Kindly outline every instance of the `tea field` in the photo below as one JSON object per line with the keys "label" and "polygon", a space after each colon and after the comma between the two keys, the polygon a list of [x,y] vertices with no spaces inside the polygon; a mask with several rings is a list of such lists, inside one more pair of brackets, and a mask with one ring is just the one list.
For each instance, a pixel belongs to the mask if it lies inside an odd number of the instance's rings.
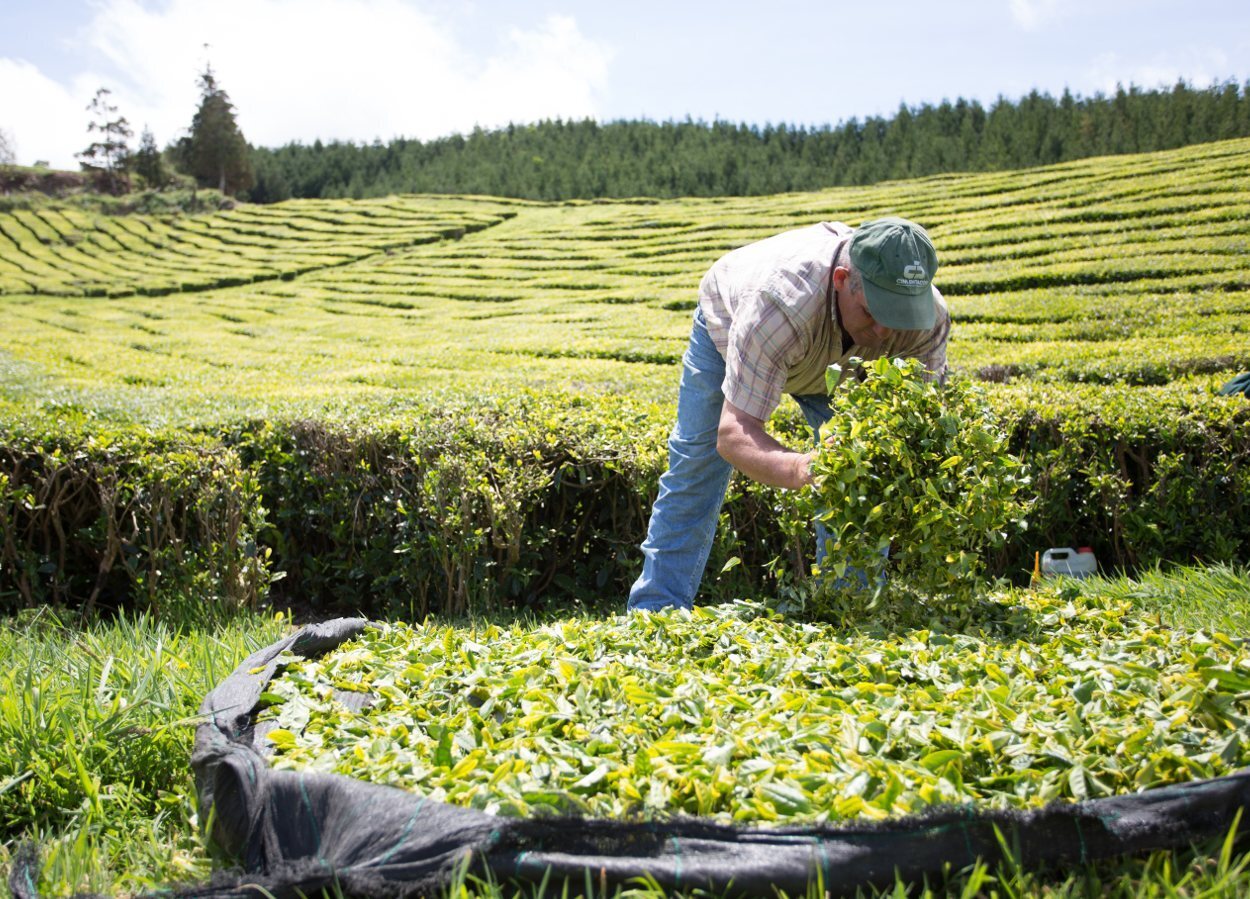
{"label": "tea field", "polygon": [[715,257],[743,243],[824,219],[858,222],[885,214],[905,214],[927,226],[940,250],[940,284],[956,319],[950,363],[971,375],[998,381],[1164,385],[1170,390],[1196,391],[1250,364],[1244,330],[1250,298],[1247,276],[1250,142],[1233,141],[1150,155],[1091,160],[1024,172],[943,176],[871,187],[762,198],[541,204],[482,198],[409,197],[359,201],[298,201],[197,216],[100,216],[47,204],[0,214],[0,285],[5,325],[0,340],[5,399],[21,408],[71,405],[125,421],[202,425],[238,416],[386,407],[432,393],[479,394],[525,386],[634,394],[671,402],[699,277]]}
{"label": "tea field", "polygon": [[[1250,401],[1215,391],[1250,365],[1250,139],[1013,172],[963,174],[775,197],[546,203],[476,196],[415,196],[237,206],[208,214],[104,214],[66,200],[0,199],[0,633],[0,870],[29,839],[45,848],[44,891],[132,893],[209,875],[188,761],[198,699],[248,653],[290,628],[287,605],[309,618],[354,612],[392,621],[375,646],[399,659],[393,672],[353,673],[394,693],[417,652],[425,671],[453,685],[468,679],[529,711],[489,718],[476,702],[434,710],[486,725],[459,739],[390,720],[349,726],[304,716],[318,702],[287,688],[277,742],[296,762],[373,777],[395,769],[407,785],[478,807],[520,814],[541,807],[648,816],[669,807],[750,821],[879,817],[950,801],[1061,802],[1234,770],[1246,762],[1245,631],[1250,615]],[[990,645],[958,621],[918,621],[886,634],[869,621],[830,632],[775,613],[778,596],[801,587],[812,556],[810,538],[785,530],[786,497],[743,481],[733,482],[696,616],[633,622],[619,616],[659,474],[699,278],[720,253],[781,230],[830,219],[850,223],[901,214],[928,227],[942,262],[936,278],[955,320],[948,357],[955,374],[982,388],[1030,482],[1029,527],[987,561],[1004,629]],[[1218,844],[1060,873],[978,868],[929,885],[931,896],[1236,896],[1250,890],[1250,856]],[[1111,579],[1064,592],[1024,588],[1036,548],[1091,544]],[[622,714],[633,696],[660,728],[604,737],[603,720]],[[568,704],[594,706],[602,753],[589,765]],[[793,446],[812,440],[786,402],[769,425]],[[663,683],[644,683],[607,651],[615,640],[635,663],[663,668]],[[551,688],[534,692],[512,675],[540,654]],[[1117,752],[1113,736],[1130,732],[1140,753]],[[434,715],[388,693],[400,715]],[[462,891],[512,895],[504,889],[461,883]],[[688,638],[708,651],[684,663]],[[589,670],[585,698],[569,697]]]}

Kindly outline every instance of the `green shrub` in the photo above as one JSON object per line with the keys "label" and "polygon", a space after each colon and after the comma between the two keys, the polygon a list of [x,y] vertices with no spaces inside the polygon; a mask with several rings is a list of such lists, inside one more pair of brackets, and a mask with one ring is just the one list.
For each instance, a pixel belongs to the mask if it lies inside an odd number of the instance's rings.
{"label": "green shrub", "polygon": [[1034,550],[1050,546],[1091,545],[1105,569],[1133,569],[1161,562],[1244,562],[1250,551],[1250,403],[1176,388],[1072,387],[1033,385],[1026,389],[1012,388],[995,395],[995,405],[1011,433],[1010,450],[1025,461],[1033,481],[1034,505],[1029,536],[1013,539],[991,567],[1018,572],[1031,568]]}
{"label": "green shrub", "polygon": [[[263,598],[271,577],[283,576],[275,603],[409,616],[545,606],[566,601],[620,609],[639,564],[639,551],[660,473],[673,409],[627,396],[595,397],[536,390],[432,401],[360,420],[277,420],[217,426],[204,435],[164,432],[133,425],[106,425],[70,405],[35,416],[12,415],[0,430],[0,610],[48,602],[73,606],[122,605],[160,609],[169,597],[199,596],[205,605],[250,605]],[[1022,460],[1032,507],[1029,530],[979,550],[987,575],[1027,579],[1035,551],[1051,546],[1092,545],[1104,569],[1134,569],[1161,561],[1245,562],[1250,550],[1250,403],[1197,389],[1034,385],[997,385],[987,392],[1010,453]],[[810,519],[797,515],[788,495],[738,477],[731,484],[700,596],[703,602],[774,594],[810,568],[814,546]],[[786,403],[771,424],[785,443],[800,447],[813,439],[796,410]],[[948,577],[951,565],[943,557],[933,577]]]}
{"label": "green shrub", "polygon": [[178,610],[188,616],[255,604],[269,586],[269,550],[257,544],[256,535],[266,516],[253,473],[240,465],[238,453],[207,437],[161,435],[142,430],[103,432],[58,428],[12,428],[0,433],[0,611],[47,603],[86,610],[124,605],[163,612],[173,603],[198,607]]}
{"label": "green shrub", "polygon": [[389,421],[354,424],[305,421],[244,427],[233,439],[260,479],[270,517],[264,536],[283,575],[282,596],[321,607],[335,606],[421,618],[430,613],[481,612],[502,607],[535,607],[555,600],[619,606],[633,572],[635,551],[649,513],[663,441],[659,418],[649,406],[624,399],[593,406],[578,398],[555,394],[527,394],[448,403]]}

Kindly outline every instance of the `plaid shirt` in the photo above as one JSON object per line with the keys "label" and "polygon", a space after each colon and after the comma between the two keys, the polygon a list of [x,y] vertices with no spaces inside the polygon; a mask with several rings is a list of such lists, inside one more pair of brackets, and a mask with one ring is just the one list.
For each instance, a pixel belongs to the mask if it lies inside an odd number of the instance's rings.
{"label": "plaid shirt", "polygon": [[842,330],[838,322],[831,274],[846,250],[854,229],[835,221],[787,231],[729,252],[715,263],[700,282],[699,302],[710,336],[727,363],[722,389],[728,402],[755,418],[766,420],[780,402],[782,394],[826,394],[825,371],[833,363],[845,364],[852,355],[868,360],[884,357],[917,357],[935,379],[945,378],[950,319],[946,305],[939,292],[936,324],[930,331],[895,331],[878,347],[853,345],[844,351]]}

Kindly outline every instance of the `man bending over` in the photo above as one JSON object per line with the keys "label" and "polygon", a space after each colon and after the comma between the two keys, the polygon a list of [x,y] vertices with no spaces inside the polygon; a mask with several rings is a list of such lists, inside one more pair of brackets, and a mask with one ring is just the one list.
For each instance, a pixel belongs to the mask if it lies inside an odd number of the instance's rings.
{"label": "man bending over", "polygon": [[676,423],[669,440],[669,469],[662,477],[642,550],[644,569],[630,591],[628,609],[691,608],[702,579],[732,468],[766,485],[798,490],[812,483],[810,467],[815,452],[795,452],[768,435],[764,425],[786,392],[793,396],[814,432],[832,415],[824,383],[827,366],[852,358],[913,357],[922,361],[932,378],[944,378],[950,319],[944,300],[931,281],[938,264],[933,245],[923,227],[902,218],[882,218],[853,229],[836,221],[789,231],[735,250],[720,258],[702,279],[689,346],[684,356]]}

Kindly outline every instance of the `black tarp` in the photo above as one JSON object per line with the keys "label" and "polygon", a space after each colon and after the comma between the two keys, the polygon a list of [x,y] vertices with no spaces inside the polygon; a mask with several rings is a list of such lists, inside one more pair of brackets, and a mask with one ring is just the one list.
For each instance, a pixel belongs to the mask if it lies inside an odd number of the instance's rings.
{"label": "black tarp", "polygon": [[702,888],[732,895],[801,894],[820,877],[827,892],[837,896],[870,885],[884,886],[969,865],[977,859],[996,862],[1007,845],[1026,866],[1072,864],[1123,853],[1178,847],[1227,833],[1239,811],[1250,805],[1250,772],[1076,804],[1058,803],[1032,812],[983,812],[967,806],[864,826],[737,827],[688,818],[659,823],[572,819],[518,819],[497,817],[428,800],[410,792],[335,775],[272,770],[267,764],[254,715],[261,694],[277,672],[283,651],[313,658],[358,635],[368,625],[364,619],[342,619],[309,626],[251,656],[205,699],[192,762],[204,816],[216,847],[237,866],[197,895],[294,897],[329,888],[347,895],[382,896],[428,894],[447,884],[460,864],[475,873],[533,883],[565,877],[610,889],[646,879],[672,890]]}

